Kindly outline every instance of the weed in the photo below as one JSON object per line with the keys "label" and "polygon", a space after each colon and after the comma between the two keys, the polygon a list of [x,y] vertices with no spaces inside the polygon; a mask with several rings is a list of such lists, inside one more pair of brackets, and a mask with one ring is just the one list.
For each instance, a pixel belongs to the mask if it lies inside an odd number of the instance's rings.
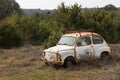
{"label": "weed", "polygon": [[109,45],[111,46],[113,50],[111,54],[112,56],[112,58],[110,60],[102,61],[99,59],[93,59],[91,58],[86,61],[80,61],[80,64],[75,65],[72,70],[68,70],[62,67],[61,67],[57,70],[54,69],[50,66],[48,66],[44,65],[44,62],[40,60],[40,56],[42,51],[40,46],[34,46],[28,45],[19,48],[9,49],[1,49],[0,52],[0,80],[119,80],[120,78],[120,46],[116,45]]}

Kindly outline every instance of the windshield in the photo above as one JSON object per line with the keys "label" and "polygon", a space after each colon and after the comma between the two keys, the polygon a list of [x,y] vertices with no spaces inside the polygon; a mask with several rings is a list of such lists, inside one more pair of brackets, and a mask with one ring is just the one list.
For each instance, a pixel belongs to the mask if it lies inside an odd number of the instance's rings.
{"label": "windshield", "polygon": [[65,36],[61,37],[61,38],[58,43],[58,45],[67,45],[71,46],[74,45],[75,41],[75,37],[68,36]]}

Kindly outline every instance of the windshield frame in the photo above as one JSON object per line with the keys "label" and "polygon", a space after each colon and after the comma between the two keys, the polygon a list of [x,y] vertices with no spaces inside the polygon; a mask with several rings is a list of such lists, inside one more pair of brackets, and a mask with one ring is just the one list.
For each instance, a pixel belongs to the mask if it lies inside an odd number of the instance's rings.
{"label": "windshield frame", "polygon": [[69,37],[74,38],[74,41],[72,45],[66,44],[67,46],[74,46],[76,42],[76,37],[72,36],[61,36],[61,37],[58,42],[57,45],[65,45],[65,44],[61,44],[59,43],[62,37]]}

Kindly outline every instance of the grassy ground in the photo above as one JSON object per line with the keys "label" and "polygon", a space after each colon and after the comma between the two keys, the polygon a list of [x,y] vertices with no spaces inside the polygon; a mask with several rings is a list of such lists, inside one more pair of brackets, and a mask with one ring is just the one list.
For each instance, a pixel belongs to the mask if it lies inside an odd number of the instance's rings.
{"label": "grassy ground", "polygon": [[56,70],[51,67],[44,65],[44,62],[40,60],[41,48],[40,46],[32,46],[28,45],[30,46],[25,46],[20,48],[8,49],[1,49],[0,52],[0,80],[120,80],[120,45],[109,45],[113,48],[112,53],[113,58],[111,60],[107,61],[102,61],[96,60],[90,61],[87,63],[82,62],[80,65],[75,65],[72,70],[65,69],[61,67],[60,69]]}

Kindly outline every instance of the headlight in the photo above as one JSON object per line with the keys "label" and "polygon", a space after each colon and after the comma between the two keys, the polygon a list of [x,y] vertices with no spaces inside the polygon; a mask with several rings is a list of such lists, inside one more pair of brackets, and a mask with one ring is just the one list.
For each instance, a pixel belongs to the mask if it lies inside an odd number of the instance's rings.
{"label": "headlight", "polygon": [[50,60],[55,61],[55,57],[51,56],[50,59]]}
{"label": "headlight", "polygon": [[61,61],[62,59],[61,60],[61,56],[58,52],[57,55],[57,61]]}

